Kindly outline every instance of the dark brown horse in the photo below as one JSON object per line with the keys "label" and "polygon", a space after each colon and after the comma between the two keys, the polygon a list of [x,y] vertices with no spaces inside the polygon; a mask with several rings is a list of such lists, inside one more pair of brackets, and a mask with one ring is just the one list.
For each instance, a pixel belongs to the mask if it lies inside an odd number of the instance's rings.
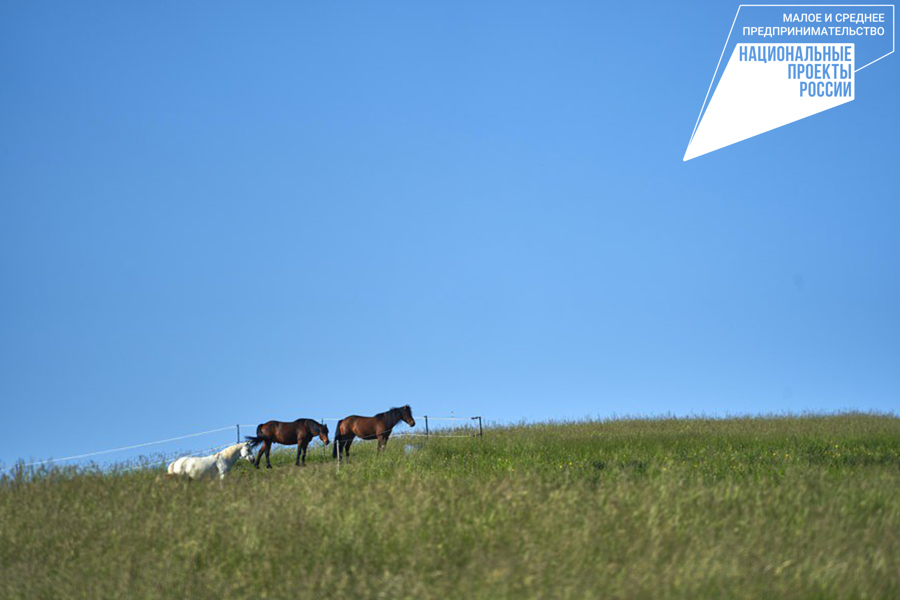
{"label": "dark brown horse", "polygon": [[378,439],[378,452],[384,449],[392,430],[402,418],[410,427],[416,426],[409,404],[398,408],[394,408],[371,417],[352,415],[340,420],[337,424],[335,442],[333,449],[333,457],[338,458],[341,452],[348,458],[350,447],[354,438],[359,437],[363,439]]}
{"label": "dark brown horse", "polygon": [[327,426],[311,419],[301,419],[291,422],[270,421],[257,426],[257,436],[245,436],[251,448],[262,444],[254,465],[258,468],[261,458],[265,452],[267,468],[271,468],[269,457],[272,444],[277,443],[285,445],[292,445],[297,444],[298,449],[295,465],[299,466],[302,462],[305,467],[305,461],[308,445],[314,436],[318,435],[325,445],[329,444],[328,435],[329,431]]}

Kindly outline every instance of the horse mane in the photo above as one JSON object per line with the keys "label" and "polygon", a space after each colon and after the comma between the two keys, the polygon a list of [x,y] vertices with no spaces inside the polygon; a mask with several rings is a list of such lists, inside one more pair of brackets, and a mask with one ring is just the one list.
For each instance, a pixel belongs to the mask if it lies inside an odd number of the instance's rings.
{"label": "horse mane", "polygon": [[386,411],[379,413],[374,416],[379,417],[396,417],[398,421],[402,418],[404,411],[409,411],[411,406],[407,404],[401,407],[393,407]]}
{"label": "horse mane", "polygon": [[242,442],[237,444],[232,445],[220,451],[218,454],[224,458],[229,459],[237,452],[239,452],[241,447],[246,443]]}

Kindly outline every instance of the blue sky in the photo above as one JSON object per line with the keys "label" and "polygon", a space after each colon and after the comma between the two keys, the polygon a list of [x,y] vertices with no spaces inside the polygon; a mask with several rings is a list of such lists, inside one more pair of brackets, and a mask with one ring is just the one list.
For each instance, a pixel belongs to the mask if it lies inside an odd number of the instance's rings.
{"label": "blue sky", "polygon": [[0,9],[0,255],[0,460],[77,454],[240,423],[370,413],[409,402],[417,414],[479,414],[497,422],[670,413],[677,415],[896,409],[900,382],[900,194],[897,189],[899,62],[895,54],[858,74],[856,101],[686,163],[682,158],[738,3],[528,3],[504,3],[228,3],[4,3]]}

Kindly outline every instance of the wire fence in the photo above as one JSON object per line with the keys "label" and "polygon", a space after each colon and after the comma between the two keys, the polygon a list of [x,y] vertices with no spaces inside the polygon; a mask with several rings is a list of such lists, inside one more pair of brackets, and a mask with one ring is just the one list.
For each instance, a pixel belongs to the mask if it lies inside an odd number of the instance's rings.
{"label": "wire fence", "polygon": [[59,458],[53,458],[22,464],[17,464],[0,470],[0,474],[14,469],[23,468],[21,469],[36,467],[51,464],[62,463],[105,455],[124,452],[142,448],[170,443],[226,431],[233,428],[233,426],[228,426],[215,429],[192,433],[174,437],[137,444],[75,455]]}
{"label": "wire fence", "polygon": [[199,450],[187,453],[181,452],[158,453],[152,457],[140,457],[147,460],[139,460],[139,464],[128,466],[123,466],[119,463],[113,464],[112,471],[127,472],[140,469],[145,469],[164,468],[173,460],[183,457],[191,457],[214,454],[234,444],[228,443]]}
{"label": "wire fence", "polygon": [[[21,461],[11,466],[0,469],[0,475],[18,471],[33,470],[48,466],[55,467],[77,461],[133,451],[211,435],[220,434],[230,430],[236,432],[235,442],[206,446],[198,450],[178,449],[133,457],[125,462],[115,461],[102,467],[110,471],[125,472],[140,469],[160,468],[177,457],[213,454],[231,445],[243,441],[242,432],[256,432],[257,424],[235,424],[158,440],[79,454],[58,458],[52,458],[25,463]],[[419,438],[470,438],[483,436],[482,417],[434,416],[427,415],[422,417],[425,423],[425,432],[405,431],[392,435],[392,439]],[[461,427],[432,427],[431,422],[464,422],[471,423],[477,420],[477,429],[472,425]],[[319,421],[325,424],[339,422],[340,418],[323,418]],[[101,468],[93,460],[86,466]],[[376,437],[369,438],[355,438],[355,440],[368,441]],[[315,437],[310,446],[317,446]],[[472,432],[458,433],[468,429]]]}

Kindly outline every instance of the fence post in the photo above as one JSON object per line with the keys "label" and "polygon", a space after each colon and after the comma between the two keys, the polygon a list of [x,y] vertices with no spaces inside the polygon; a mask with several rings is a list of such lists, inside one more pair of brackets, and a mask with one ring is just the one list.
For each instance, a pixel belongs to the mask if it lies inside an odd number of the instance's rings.
{"label": "fence post", "polygon": [[426,414],[424,417],[425,421],[426,431],[426,437],[430,436],[429,435],[429,426],[428,417]]}
{"label": "fence post", "polygon": [[241,443],[240,425],[241,424],[236,424],[237,436],[237,443]]}
{"label": "fence post", "polygon": [[332,443],[337,444],[336,448],[337,454],[337,473],[340,473],[340,468],[343,458],[342,459],[340,436],[340,432],[338,429],[336,432],[336,439]]}
{"label": "fence post", "polygon": [[479,436],[482,440],[483,438],[483,431],[482,418],[483,417],[479,416],[477,417],[479,424]]}

